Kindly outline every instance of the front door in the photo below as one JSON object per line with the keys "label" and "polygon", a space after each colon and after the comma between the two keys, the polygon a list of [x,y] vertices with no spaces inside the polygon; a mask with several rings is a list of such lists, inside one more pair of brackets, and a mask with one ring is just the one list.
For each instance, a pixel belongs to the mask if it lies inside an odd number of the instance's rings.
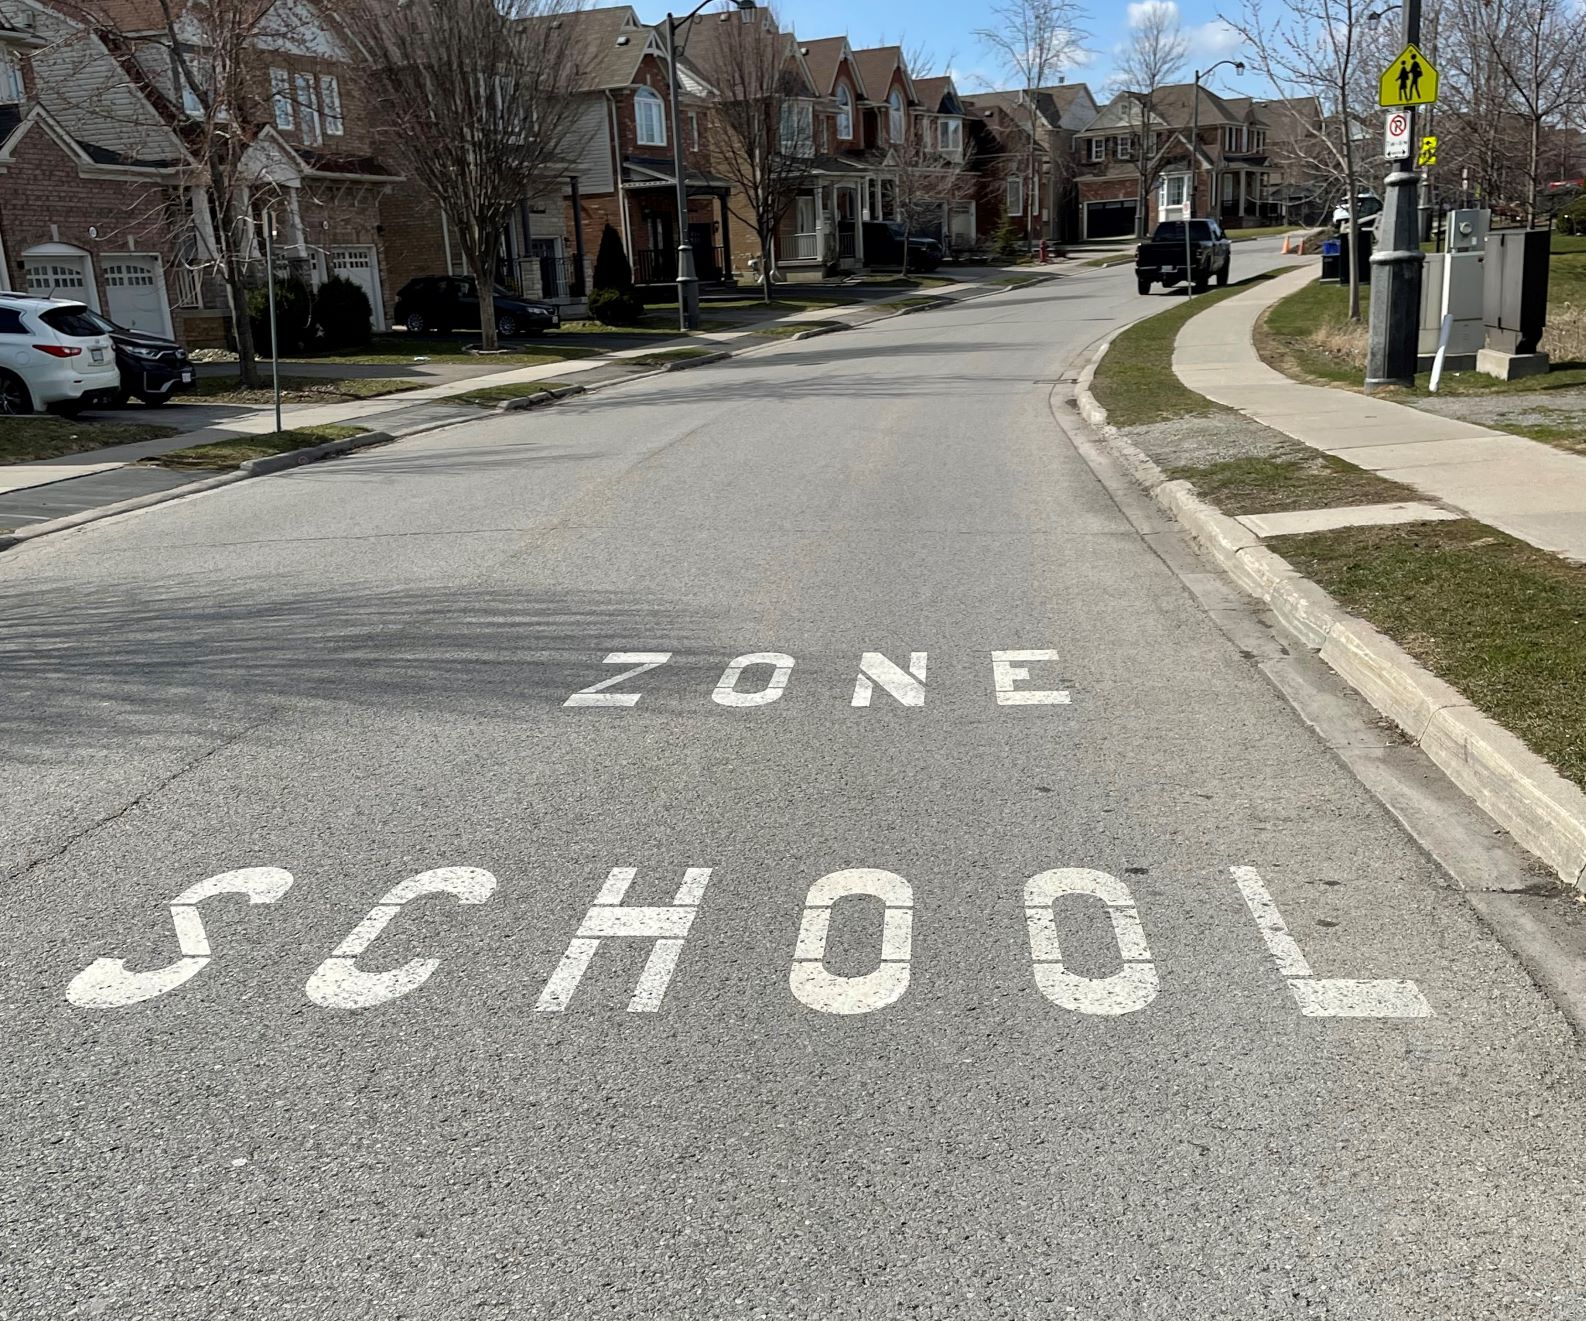
{"label": "front door", "polygon": [[702,281],[718,281],[721,277],[721,269],[716,257],[714,242],[714,226],[709,221],[689,224],[689,240],[694,256],[697,277]]}
{"label": "front door", "polygon": [[163,280],[158,259],[151,257],[126,255],[105,258],[103,269],[107,315],[110,320],[128,328],[158,335],[168,335],[170,331],[163,294]]}

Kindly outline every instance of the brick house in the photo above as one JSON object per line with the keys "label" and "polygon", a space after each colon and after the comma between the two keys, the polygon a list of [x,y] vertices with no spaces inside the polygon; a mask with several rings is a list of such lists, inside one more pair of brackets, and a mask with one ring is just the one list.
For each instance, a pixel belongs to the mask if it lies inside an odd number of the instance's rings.
{"label": "brick house", "polygon": [[1068,241],[1078,236],[1079,224],[1075,187],[1074,140],[1079,129],[1093,120],[1097,109],[1091,91],[1085,83],[1060,83],[1033,91],[993,91],[973,94],[962,101],[970,126],[971,165],[983,182],[976,196],[976,230],[984,243],[1007,216],[1028,241]]}
{"label": "brick house", "polygon": [[1279,217],[1285,162],[1275,158],[1276,138],[1290,139],[1296,131],[1296,119],[1315,107],[1308,97],[1296,102],[1259,102],[1243,97],[1223,97],[1204,87],[1181,84],[1160,88],[1150,99],[1132,91],[1118,94],[1078,135],[1078,183],[1083,238],[1116,238],[1148,233],[1160,220],[1181,218],[1187,214],[1216,216],[1227,227],[1254,225]]}

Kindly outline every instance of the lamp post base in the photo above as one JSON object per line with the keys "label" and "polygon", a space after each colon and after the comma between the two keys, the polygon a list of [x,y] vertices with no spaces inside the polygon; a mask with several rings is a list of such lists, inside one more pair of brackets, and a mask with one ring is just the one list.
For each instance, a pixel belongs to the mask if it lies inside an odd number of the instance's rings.
{"label": "lamp post base", "polygon": [[1417,367],[1423,254],[1420,248],[1417,199],[1418,174],[1400,169],[1387,178],[1385,207],[1379,222],[1379,250],[1372,255],[1367,372],[1364,383],[1367,390],[1389,385],[1413,387]]}
{"label": "lamp post base", "polygon": [[699,282],[696,273],[692,245],[684,243],[678,247],[678,274],[676,278],[678,296],[680,327],[686,331],[698,330],[700,322]]}

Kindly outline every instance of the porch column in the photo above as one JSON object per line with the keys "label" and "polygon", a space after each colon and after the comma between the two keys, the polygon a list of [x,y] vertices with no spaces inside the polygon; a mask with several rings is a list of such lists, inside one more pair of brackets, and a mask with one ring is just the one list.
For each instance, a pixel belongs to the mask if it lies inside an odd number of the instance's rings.
{"label": "porch column", "polygon": [[827,185],[817,184],[815,191],[815,236],[816,258],[823,262],[827,251],[826,238],[830,228]]}
{"label": "porch column", "polygon": [[864,240],[864,216],[868,199],[864,195],[867,184],[862,183],[851,191],[854,200],[855,212],[854,220],[855,240],[855,264],[862,269],[865,265]]}
{"label": "porch column", "polygon": [[717,198],[720,217],[721,245],[723,254],[723,276],[730,280],[734,274],[734,264],[730,231],[730,212],[726,193],[720,193]]}
{"label": "porch column", "polygon": [[570,177],[571,201],[575,249],[576,269],[569,288],[570,295],[574,298],[586,297],[585,280],[586,254],[580,202],[579,175],[573,173]]}
{"label": "porch column", "polygon": [[1241,221],[1247,214],[1248,182],[1249,176],[1247,171],[1241,170],[1239,176],[1240,181],[1239,214]]}

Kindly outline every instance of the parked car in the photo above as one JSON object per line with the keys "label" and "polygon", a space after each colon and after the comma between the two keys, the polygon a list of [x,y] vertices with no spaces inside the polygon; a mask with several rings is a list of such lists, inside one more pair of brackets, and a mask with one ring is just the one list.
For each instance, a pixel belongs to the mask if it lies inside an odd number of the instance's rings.
{"label": "parked car", "polygon": [[[393,317],[413,334],[446,333],[458,328],[479,326],[479,299],[475,280],[465,276],[425,276],[412,279],[397,293]],[[560,313],[554,305],[525,298],[497,284],[493,292],[497,333],[506,338],[560,327]]]}
{"label": "parked car", "polygon": [[[1376,192],[1368,190],[1357,193],[1355,201],[1356,222],[1361,232],[1374,232],[1379,224],[1384,207],[1383,201]],[[1341,201],[1335,208],[1332,215],[1332,222],[1336,231],[1342,232],[1349,226],[1349,208],[1346,202]]]}
{"label": "parked car", "polygon": [[71,415],[94,403],[110,403],[119,389],[120,375],[112,342],[82,303],[0,291],[0,414],[25,414],[48,408]]}
{"label": "parked car", "polygon": [[195,370],[184,347],[175,340],[121,326],[90,310],[86,315],[111,339],[119,372],[119,387],[113,406],[122,407],[133,397],[150,407],[164,405],[173,395],[194,389]]}
{"label": "parked car", "polygon": [[[1195,289],[1205,288],[1214,277],[1219,286],[1228,284],[1231,266],[1231,244],[1215,219],[1192,218],[1188,221],[1189,233],[1186,245],[1185,221],[1165,221],[1159,224],[1150,239],[1137,246],[1135,264],[1138,293],[1147,295],[1155,282],[1171,288],[1190,278]],[[1186,271],[1186,253],[1191,267]]]}
{"label": "parked car", "polygon": [[[867,266],[895,266],[901,268],[904,264],[906,226],[900,221],[863,221],[864,260]],[[907,235],[908,271],[928,272],[941,265],[945,255],[940,241],[923,235]]]}

